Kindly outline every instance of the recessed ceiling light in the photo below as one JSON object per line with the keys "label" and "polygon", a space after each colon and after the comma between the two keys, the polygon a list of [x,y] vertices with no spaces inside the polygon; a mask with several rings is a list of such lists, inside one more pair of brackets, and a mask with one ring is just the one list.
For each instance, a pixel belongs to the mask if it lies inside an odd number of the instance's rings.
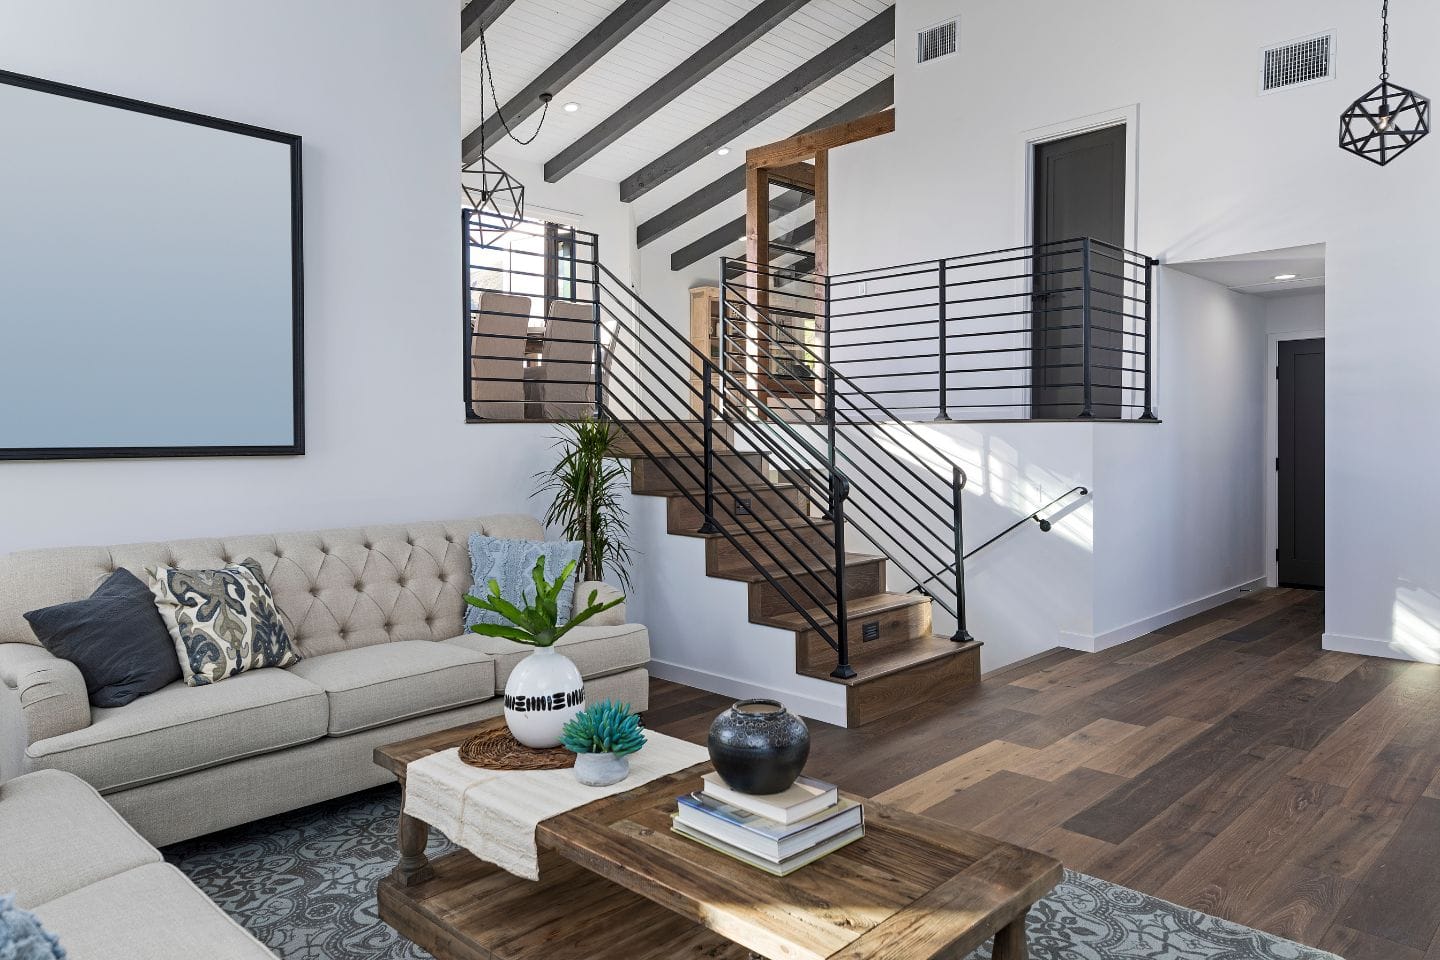
{"label": "recessed ceiling light", "polygon": [[563,110],[568,113],[573,113],[580,110],[580,104],[572,101],[564,104],[563,106]]}
{"label": "recessed ceiling light", "polygon": [[723,157],[728,155],[732,150],[727,146],[723,146],[716,151],[716,155]]}
{"label": "recessed ceiling light", "polygon": [[1296,274],[1287,273],[1283,274],[1275,275],[1273,279],[1276,281],[1290,281],[1298,278]]}

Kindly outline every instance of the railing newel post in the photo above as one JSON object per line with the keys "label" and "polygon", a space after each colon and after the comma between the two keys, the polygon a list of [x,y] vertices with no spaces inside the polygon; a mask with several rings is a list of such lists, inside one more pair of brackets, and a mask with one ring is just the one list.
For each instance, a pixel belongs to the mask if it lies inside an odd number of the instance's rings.
{"label": "railing newel post", "polygon": [[1083,404],[1079,418],[1093,418],[1093,412],[1092,329],[1092,250],[1091,239],[1088,235],[1082,242],[1082,362]]}
{"label": "railing newel post", "polygon": [[592,306],[594,347],[593,360],[593,377],[595,397],[595,417],[597,421],[605,419],[605,402],[603,376],[604,362],[604,347],[602,339],[602,324],[598,276],[593,288],[594,302]]}
{"label": "railing newel post", "polygon": [[939,413],[936,419],[940,421],[951,421],[948,409],[948,354],[947,273],[948,265],[946,259],[941,259],[937,261],[938,311],[939,375]]}
{"label": "railing newel post", "polygon": [[1144,270],[1145,280],[1145,292],[1143,325],[1144,333],[1144,358],[1143,411],[1139,419],[1143,421],[1153,421],[1157,419],[1153,411],[1153,391],[1152,374],[1153,352],[1152,348],[1154,295],[1154,267],[1158,262],[1155,258],[1146,257]]}
{"label": "railing newel post", "polygon": [[958,643],[967,643],[975,640],[968,630],[965,585],[963,522],[963,507],[962,502],[965,477],[959,465],[952,465],[952,499],[956,579],[955,584],[957,619],[957,629],[951,640]]}
{"label": "railing newel post", "polygon": [[847,483],[833,468],[830,474],[830,512],[834,525],[835,557],[836,561],[835,580],[836,614],[834,620],[836,631],[837,666],[830,675],[837,679],[853,679],[857,674],[849,660],[848,609],[848,598],[846,568],[845,525],[844,502],[849,492]]}
{"label": "railing newel post", "polygon": [[698,532],[702,534],[714,534],[720,531],[715,521],[714,466],[714,415],[712,379],[709,370],[702,365],[702,418],[704,499],[703,522]]}

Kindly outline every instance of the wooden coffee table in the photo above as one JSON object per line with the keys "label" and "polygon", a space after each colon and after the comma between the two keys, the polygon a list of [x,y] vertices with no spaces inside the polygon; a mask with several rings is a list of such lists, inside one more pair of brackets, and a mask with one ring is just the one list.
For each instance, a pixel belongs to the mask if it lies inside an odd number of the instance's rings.
{"label": "wooden coffee table", "polygon": [[[964,957],[993,936],[995,960],[1026,960],[1025,918],[1029,908],[1060,881],[1062,865],[1050,857],[866,799],[866,837],[784,878],[775,878],[670,832],[670,818],[679,795],[696,790],[711,765],[702,764],[544,821],[538,827],[541,881],[531,884],[459,850],[432,863],[424,856],[429,826],[401,814],[400,862],[378,888],[380,915],[389,925],[443,960],[669,960],[688,957],[745,960],[753,954],[788,960],[913,960]],[[404,784],[407,763],[458,744],[498,719],[376,748],[374,759]]]}

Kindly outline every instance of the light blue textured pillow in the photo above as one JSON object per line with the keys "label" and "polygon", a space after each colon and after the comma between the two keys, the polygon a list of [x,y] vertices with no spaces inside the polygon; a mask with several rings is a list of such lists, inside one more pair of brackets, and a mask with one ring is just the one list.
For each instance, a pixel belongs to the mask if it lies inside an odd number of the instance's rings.
{"label": "light blue textured pillow", "polygon": [[[488,595],[490,579],[498,581],[503,599],[522,607],[533,601],[535,593],[532,572],[538,557],[545,556],[546,577],[553,582],[567,564],[578,561],[583,545],[577,541],[539,541],[495,538],[473,533],[468,541],[472,562],[472,596],[481,597]],[[562,622],[570,615],[578,571],[567,580],[556,600]],[[500,615],[467,604],[466,628],[478,623],[508,624]]]}
{"label": "light blue textured pillow", "polygon": [[0,899],[0,957],[4,960],[65,960],[67,954],[53,934],[43,929],[34,914],[14,906],[14,895],[2,895]]}

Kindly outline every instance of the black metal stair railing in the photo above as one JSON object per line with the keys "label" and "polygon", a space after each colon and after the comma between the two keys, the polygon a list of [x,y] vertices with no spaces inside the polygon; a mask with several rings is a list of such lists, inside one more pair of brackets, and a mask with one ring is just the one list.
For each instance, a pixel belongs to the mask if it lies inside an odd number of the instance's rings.
{"label": "black metal stair railing", "polygon": [[[825,361],[824,325],[808,326],[806,320],[824,321],[825,279],[805,284],[817,292],[801,290],[793,272],[774,270],[755,271],[752,264],[727,259],[721,266],[725,281],[722,308],[722,359],[734,382],[743,382],[766,410],[783,410],[790,423],[808,424],[828,463],[845,468],[856,488],[849,507],[855,527],[914,583],[926,585],[925,593],[956,621],[955,642],[972,641],[967,624],[964,576],[963,498],[966,476],[962,464],[912,426],[889,412],[878,399]],[[769,280],[787,280],[784,306],[761,308],[752,294],[772,289]],[[812,331],[820,336],[818,346],[802,337]],[[748,405],[746,400],[734,396],[732,405]],[[946,571],[950,574],[942,586],[935,582]]]}

